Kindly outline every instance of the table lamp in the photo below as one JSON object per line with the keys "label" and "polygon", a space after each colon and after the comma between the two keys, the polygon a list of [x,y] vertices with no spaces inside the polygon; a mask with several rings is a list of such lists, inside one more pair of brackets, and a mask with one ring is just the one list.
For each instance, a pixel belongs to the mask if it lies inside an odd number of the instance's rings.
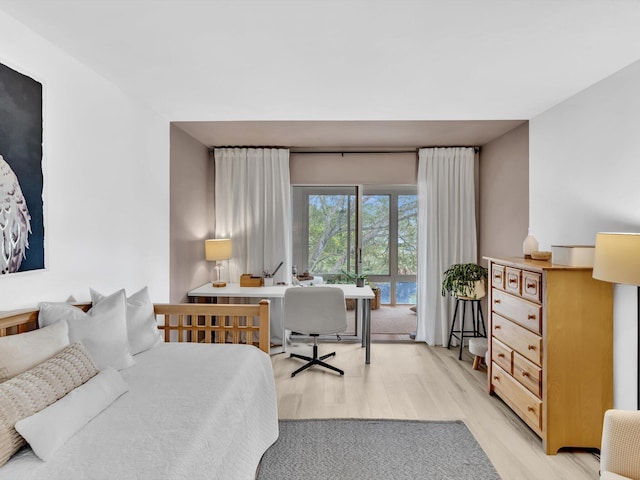
{"label": "table lamp", "polygon": [[223,267],[219,261],[231,259],[232,253],[232,243],[230,239],[207,239],[205,242],[205,257],[207,261],[215,261],[216,279],[212,284],[213,287],[222,287],[226,286],[226,282],[220,280],[220,271]]}
{"label": "table lamp", "polygon": [[638,367],[637,374],[638,378],[637,389],[637,396],[638,410],[640,410],[640,233],[597,233],[596,240],[593,273],[593,278],[613,283],[625,284],[637,286],[638,320],[638,355],[637,359]]}

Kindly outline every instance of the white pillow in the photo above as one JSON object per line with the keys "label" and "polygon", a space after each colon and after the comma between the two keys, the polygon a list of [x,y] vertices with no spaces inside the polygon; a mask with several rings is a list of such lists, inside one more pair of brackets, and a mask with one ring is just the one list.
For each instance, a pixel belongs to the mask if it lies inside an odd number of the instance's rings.
{"label": "white pillow", "polygon": [[126,315],[125,292],[121,290],[108,297],[85,313],[81,309],[67,303],[40,303],[39,322],[41,326],[46,326],[65,319],[69,327],[69,339],[71,343],[80,342],[86,347],[99,369],[110,366],[118,370],[134,365],[134,361],[129,351],[126,323]]}
{"label": "white pillow", "polygon": [[77,432],[104,410],[123,394],[130,389],[119,373],[110,367],[106,368],[82,385],[73,390],[61,399],[35,414],[20,420],[15,425],[16,430],[30,445],[35,454],[41,459],[46,461]]}
{"label": "white pillow", "polygon": [[20,334],[0,337],[0,382],[7,380],[41,363],[59,352],[69,345],[68,326],[63,321],[62,323]]}
{"label": "white pillow", "polygon": [[[128,337],[130,352],[133,355],[149,349],[164,341],[157,326],[153,305],[146,286],[126,299],[126,317]],[[104,300],[105,296],[90,288],[92,303],[97,304]]]}

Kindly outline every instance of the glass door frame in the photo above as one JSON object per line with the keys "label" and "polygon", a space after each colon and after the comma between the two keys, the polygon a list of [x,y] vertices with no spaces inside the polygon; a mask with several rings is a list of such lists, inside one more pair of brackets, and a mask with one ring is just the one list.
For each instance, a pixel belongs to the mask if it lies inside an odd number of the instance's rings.
{"label": "glass door frame", "polygon": [[367,275],[367,280],[374,283],[390,283],[390,305],[396,305],[396,283],[401,282],[417,282],[417,275],[399,275],[398,267],[398,197],[402,195],[417,195],[417,185],[359,185],[334,185],[330,186],[312,185],[292,185],[292,215],[298,218],[292,218],[292,224],[299,229],[293,229],[293,247],[294,256],[292,264],[298,266],[298,273],[308,269],[309,230],[308,199],[310,195],[330,194],[341,195],[353,195],[357,198],[355,216],[356,225],[354,238],[355,242],[353,251],[349,240],[347,247],[347,265],[351,264],[352,250],[355,254],[355,274],[360,274],[362,270],[362,258],[363,254],[362,237],[362,224],[363,218],[362,211],[363,197],[367,195],[389,195],[389,275]]}
{"label": "glass door frame", "polygon": [[[358,186],[352,185],[335,185],[331,186],[317,185],[292,185],[291,189],[292,207],[292,233],[293,237],[292,246],[293,257],[292,264],[297,267],[298,273],[301,273],[309,268],[309,204],[308,197],[312,195],[348,195],[349,209],[350,212],[351,196],[358,197]],[[361,263],[361,251],[359,227],[362,218],[360,209],[356,208],[355,215],[355,233],[352,242],[350,234],[347,238],[347,255],[346,266],[354,264],[354,273],[359,272],[358,268]],[[351,215],[347,216],[348,230],[351,230]],[[352,243],[356,244],[352,250]]]}
{"label": "glass door frame", "polygon": [[398,197],[404,195],[417,195],[417,186],[379,185],[364,185],[363,196],[372,195],[389,195],[389,275],[381,275],[367,274],[367,280],[374,283],[390,283],[389,305],[393,306],[397,305],[396,296],[396,287],[398,282],[417,282],[417,274],[407,275],[402,275],[398,273],[398,255],[399,207]]}

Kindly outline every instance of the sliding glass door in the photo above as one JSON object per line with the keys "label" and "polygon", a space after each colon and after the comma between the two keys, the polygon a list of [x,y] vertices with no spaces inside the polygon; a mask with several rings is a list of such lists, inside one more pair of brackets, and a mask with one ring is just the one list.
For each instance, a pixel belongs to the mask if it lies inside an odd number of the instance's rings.
{"label": "sliding glass door", "polygon": [[417,265],[417,199],[415,187],[354,187],[293,187],[293,238],[294,263],[299,271],[306,271],[329,279],[337,277],[344,280],[358,272],[365,274],[368,281],[379,286],[382,292],[382,304],[415,304],[415,288]]}
{"label": "sliding glass door", "polygon": [[349,273],[356,272],[357,232],[356,212],[356,189],[340,187],[293,187],[293,203],[294,219],[293,224],[294,262],[299,273],[306,271],[327,277]]}

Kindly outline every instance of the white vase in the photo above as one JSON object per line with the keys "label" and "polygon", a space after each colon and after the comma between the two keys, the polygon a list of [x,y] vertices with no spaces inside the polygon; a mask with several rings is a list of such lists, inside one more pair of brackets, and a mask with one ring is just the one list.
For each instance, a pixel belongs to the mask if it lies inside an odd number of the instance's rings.
{"label": "white vase", "polygon": [[531,252],[538,251],[539,245],[537,239],[533,236],[531,232],[531,228],[528,229],[528,234],[523,243],[523,253],[525,258],[531,258]]}

